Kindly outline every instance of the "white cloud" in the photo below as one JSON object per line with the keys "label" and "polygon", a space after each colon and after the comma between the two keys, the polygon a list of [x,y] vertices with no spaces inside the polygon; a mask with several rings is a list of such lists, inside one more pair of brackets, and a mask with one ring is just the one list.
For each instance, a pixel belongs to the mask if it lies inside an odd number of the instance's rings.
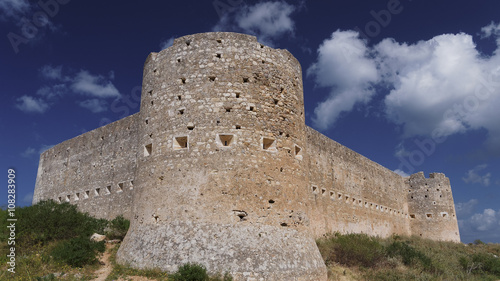
{"label": "white cloud", "polygon": [[27,13],[30,9],[30,5],[28,1],[26,0],[0,0],[0,9],[2,16],[0,16],[0,18],[5,20],[7,16],[8,17],[16,17],[23,14]]}
{"label": "white cloud", "polygon": [[409,177],[410,175],[403,171],[399,169],[397,169],[393,171],[395,173],[403,177]]}
{"label": "white cloud", "polygon": [[62,70],[62,66],[61,65],[54,67],[51,65],[45,65],[39,70],[41,74],[44,78],[55,80],[63,80]]}
{"label": "white cloud", "polygon": [[256,35],[260,41],[272,45],[273,40],[286,34],[294,34],[295,24],[291,17],[292,13],[297,10],[301,3],[296,6],[287,3],[283,1],[265,1],[250,6],[246,5],[235,7],[223,15],[220,20],[213,29],[215,31],[236,31]]}
{"label": "white cloud", "polygon": [[471,242],[477,239],[479,239],[485,242],[492,242],[496,243],[500,242],[500,210],[494,211],[496,210],[488,208],[484,209],[482,213],[477,213],[473,215],[467,219],[462,219],[458,221],[460,232],[461,237],[463,242]]}
{"label": "white cloud", "polygon": [[36,94],[50,100],[64,96],[70,90],[68,90],[66,85],[64,84],[56,84],[54,85],[48,86],[44,86],[37,90]]}
{"label": "white cloud", "polygon": [[30,97],[32,96],[23,95],[23,96],[17,99],[17,102],[16,107],[22,111],[26,113],[43,113],[49,109],[49,104],[43,100],[38,98]]}
{"label": "white cloud", "polygon": [[[425,136],[445,136],[485,128],[488,132],[487,144],[491,148],[500,148],[500,110],[500,51],[500,42],[497,51],[493,56],[484,56],[477,49],[471,35],[462,33],[440,35],[426,41],[420,41],[413,44],[399,43],[392,39],[386,39],[372,47],[368,47],[365,42],[358,38],[354,31],[336,31],[331,38],[325,40],[318,50],[317,62],[311,66],[308,72],[314,74],[318,85],[330,87],[330,94],[326,100],[317,105],[313,119],[317,128],[326,129],[333,125],[342,111],[351,111],[356,103],[363,104],[370,100],[374,93],[372,86],[390,89],[384,99],[386,118],[392,122],[401,126],[404,137]],[[484,34],[494,34],[499,26],[491,26],[485,29]]]}
{"label": "white cloud", "polygon": [[465,202],[460,202],[455,204],[455,208],[457,216],[460,218],[467,216],[472,214],[475,206],[478,204],[478,200],[476,199],[470,199],[469,201]]}
{"label": "white cloud", "polygon": [[465,177],[462,178],[464,182],[469,183],[478,183],[485,186],[489,186],[490,185],[491,175],[489,172],[482,175],[478,174],[481,173],[479,172],[487,168],[487,164],[483,164],[475,167],[467,172]]}
{"label": "white cloud", "polygon": [[63,97],[71,94],[76,95],[89,96],[93,98],[76,102],[82,107],[90,110],[95,113],[105,111],[108,104],[105,99],[122,97],[120,93],[111,81],[114,77],[114,71],[110,71],[107,78],[101,75],[95,75],[85,70],[81,70],[75,74],[65,74],[62,66],[44,65],[39,71],[46,82],[54,82],[51,84],[49,83],[39,88],[36,93],[40,97],[29,96],[25,95],[17,99],[16,107],[25,112],[32,112],[43,113],[49,109],[49,100],[51,104]]}
{"label": "white cloud", "polygon": [[331,88],[328,98],[322,102],[315,108],[313,120],[316,126],[322,129],[326,129],[334,124],[342,112],[347,112],[352,110],[356,103],[366,103],[370,101],[375,91],[371,85],[379,80],[376,63],[369,56],[369,51],[365,42],[358,37],[359,33],[352,31],[343,31],[337,30],[332,34],[331,38],[325,40],[319,47],[317,60],[307,71],[308,75],[314,75],[316,83],[320,86]]}
{"label": "white cloud", "polygon": [[170,37],[170,38],[166,40],[161,42],[160,45],[160,49],[163,50],[173,45],[174,39],[175,39],[174,37]]}
{"label": "white cloud", "polygon": [[481,29],[481,37],[484,38],[493,37],[497,37],[497,44],[500,45],[500,23],[498,24],[491,22],[490,24],[486,26]]}
{"label": "white cloud", "polygon": [[34,148],[30,147],[28,147],[25,151],[21,153],[21,156],[25,158],[28,158],[35,154],[36,154],[36,150]]}
{"label": "white cloud", "polygon": [[76,92],[82,94],[96,97],[100,98],[119,97],[121,96],[119,92],[113,84],[102,76],[98,75],[93,75],[85,70],[81,70],[74,78],[72,82],[71,88]]}
{"label": "white cloud", "polygon": [[80,106],[89,110],[94,113],[96,113],[103,112],[107,110],[107,105],[106,101],[97,99],[90,99],[88,100],[87,100],[79,102],[79,104]]}

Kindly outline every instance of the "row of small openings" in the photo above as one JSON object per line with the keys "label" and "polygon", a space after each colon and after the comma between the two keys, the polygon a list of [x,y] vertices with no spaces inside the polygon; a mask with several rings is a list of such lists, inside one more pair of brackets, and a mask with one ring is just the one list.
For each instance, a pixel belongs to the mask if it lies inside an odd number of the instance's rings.
{"label": "row of small openings", "polygon": [[[445,218],[449,218],[449,214],[446,212],[440,212],[439,215],[440,217]],[[425,213],[425,217],[424,218],[428,219],[432,219],[433,217],[433,213]],[[412,219],[416,219],[418,217],[414,214],[410,214],[410,218]]]}
{"label": "row of small openings", "polygon": [[[426,194],[425,193],[424,198],[428,198],[430,197]],[[415,199],[415,196],[413,195],[410,196],[411,199]],[[441,199],[443,197],[441,193],[439,196]]]}
{"label": "row of small openings", "polygon": [[[439,192],[441,191],[440,188],[436,188],[436,191]],[[413,192],[411,191],[413,190],[409,189],[409,193]],[[426,191],[430,191],[430,189],[426,189]],[[427,185],[427,184],[426,183],[426,185]]]}
{"label": "row of small openings", "polygon": [[[63,197],[61,196],[57,198],[57,201],[61,204],[64,200],[66,202],[77,201],[90,198],[91,192],[90,190],[87,190],[83,192],[77,192],[73,195],[66,195]],[[101,195],[108,195],[112,193],[112,186],[108,184],[103,190],[100,188],[96,188],[93,193],[94,197],[97,197]],[[120,193],[123,192],[124,188],[124,182],[121,182],[117,184],[117,186],[113,189],[116,193]],[[133,181],[129,181],[129,189],[132,190],[133,188]]]}
{"label": "row of small openings", "polygon": [[[185,77],[181,77],[180,79],[179,77],[179,83],[181,84],[185,84],[187,83],[187,79]],[[211,75],[209,76],[208,77],[208,81],[213,82],[216,80],[216,76]],[[244,83],[248,83],[249,81],[249,77],[242,77],[242,82]]]}
{"label": "row of small openings", "polygon": [[[229,147],[235,144],[235,134],[216,134],[216,144],[221,147]],[[173,137],[173,143],[172,147],[174,151],[175,150],[189,149],[189,136],[179,136]],[[276,143],[276,139],[264,137],[261,140],[261,145],[262,149],[268,151],[273,152],[277,151]],[[295,158],[302,160],[302,149],[299,145],[294,145],[294,150]],[[152,143],[151,143],[144,146],[144,157],[151,156],[153,147]]]}
{"label": "row of small openings", "polygon": [[372,202],[364,201],[360,199],[352,198],[348,195],[342,195],[340,192],[336,195],[334,191],[328,191],[324,188],[319,189],[316,185],[312,185],[312,189],[313,193],[318,194],[319,192],[323,196],[329,195],[330,199],[335,201],[337,199],[339,201],[345,200],[345,203],[348,204],[352,203],[353,205],[364,206],[363,207],[377,210],[394,215],[402,215],[403,217],[407,216],[402,211],[384,206],[373,203]]}

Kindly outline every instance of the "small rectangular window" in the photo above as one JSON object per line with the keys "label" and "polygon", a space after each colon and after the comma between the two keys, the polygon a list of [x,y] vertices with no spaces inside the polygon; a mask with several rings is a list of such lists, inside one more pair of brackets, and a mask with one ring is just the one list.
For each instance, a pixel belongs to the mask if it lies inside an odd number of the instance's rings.
{"label": "small rectangular window", "polygon": [[297,145],[294,145],[295,149],[294,150],[295,154],[295,158],[301,160],[302,160],[303,156],[302,155],[302,148]]}
{"label": "small rectangular window", "polygon": [[125,184],[121,183],[118,183],[117,190],[117,192],[122,192],[123,190],[123,185]]}

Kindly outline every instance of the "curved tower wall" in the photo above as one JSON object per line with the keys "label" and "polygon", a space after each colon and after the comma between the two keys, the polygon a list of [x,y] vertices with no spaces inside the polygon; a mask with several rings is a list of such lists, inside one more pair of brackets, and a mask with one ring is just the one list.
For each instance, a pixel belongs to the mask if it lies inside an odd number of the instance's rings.
{"label": "curved tower wall", "polygon": [[226,269],[238,278],[264,278],[268,280],[322,280],[326,278],[325,266],[308,229],[308,168],[302,158],[306,144],[301,68],[299,62],[286,50],[276,50],[260,44],[253,36],[231,33],[205,33],[177,38],[171,48],[149,55],[144,70],[141,111],[140,147],[137,159],[136,195],[134,199],[135,215],[129,231],[118,253],[118,261],[137,267],[156,267],[167,270],[174,270],[185,262],[201,262],[211,271]]}
{"label": "curved tower wall", "polygon": [[410,214],[410,225],[412,234],[425,238],[436,240],[442,240],[460,242],[459,232],[450,182],[448,178],[442,173],[431,173],[429,178],[425,178],[423,171],[410,176],[407,180],[406,185],[408,189],[408,202]]}

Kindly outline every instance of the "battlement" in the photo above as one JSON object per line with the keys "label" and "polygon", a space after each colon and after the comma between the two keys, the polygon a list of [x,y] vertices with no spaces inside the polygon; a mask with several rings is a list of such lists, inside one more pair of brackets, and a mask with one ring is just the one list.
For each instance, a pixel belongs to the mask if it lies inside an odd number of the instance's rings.
{"label": "battlement", "polygon": [[330,232],[359,232],[386,237],[395,234],[410,235],[414,234],[433,239],[459,241],[458,229],[449,180],[443,174],[435,173],[426,178],[422,172],[404,178],[321,134],[305,125],[301,65],[288,51],[270,48],[258,42],[254,36],[234,33],[214,32],[189,35],[175,39],[173,46],[147,57],[144,67],[140,112],[126,118],[59,144],[41,155],[34,198],[34,202],[49,199],[69,202],[97,217],[112,218],[119,214],[131,219],[131,227],[117,254],[117,261],[139,268],[159,268],[172,271],[185,262],[200,263],[213,272],[229,270],[237,280],[326,280],[326,269],[313,239]]}

